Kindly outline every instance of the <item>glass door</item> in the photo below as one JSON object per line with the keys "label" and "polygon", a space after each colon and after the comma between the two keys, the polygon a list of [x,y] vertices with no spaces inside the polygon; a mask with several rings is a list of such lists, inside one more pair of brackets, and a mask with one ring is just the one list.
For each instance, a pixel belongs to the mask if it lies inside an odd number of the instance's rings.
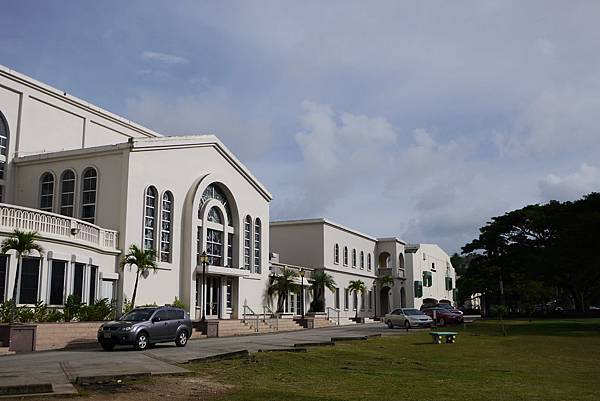
{"label": "glass door", "polygon": [[206,306],[206,318],[217,319],[219,318],[221,305],[220,304],[221,293],[220,278],[218,277],[207,277],[207,281]]}

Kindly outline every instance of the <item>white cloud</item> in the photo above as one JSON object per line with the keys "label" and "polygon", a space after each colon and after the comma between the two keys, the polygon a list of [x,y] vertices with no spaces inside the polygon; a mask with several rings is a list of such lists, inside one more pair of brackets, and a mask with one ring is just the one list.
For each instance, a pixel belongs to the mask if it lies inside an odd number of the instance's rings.
{"label": "white cloud", "polygon": [[178,56],[174,55],[157,52],[149,51],[145,51],[141,53],[141,58],[145,61],[153,61],[162,63],[170,65],[183,64],[188,64],[189,60],[183,57]]}
{"label": "white cloud", "polygon": [[561,200],[559,201],[574,200],[591,192],[600,192],[600,170],[598,167],[583,163],[578,170],[568,175],[560,176],[553,174],[549,174],[538,182],[538,186],[542,200]]}

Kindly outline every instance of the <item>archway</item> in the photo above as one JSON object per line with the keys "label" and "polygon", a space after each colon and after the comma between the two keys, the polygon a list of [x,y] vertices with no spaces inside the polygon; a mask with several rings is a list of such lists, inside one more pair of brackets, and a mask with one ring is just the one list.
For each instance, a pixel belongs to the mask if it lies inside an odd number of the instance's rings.
{"label": "archway", "polygon": [[390,312],[390,308],[389,295],[390,287],[386,286],[380,290],[380,315],[383,316],[388,313]]}
{"label": "archway", "polygon": [[378,263],[379,261],[379,268],[383,268],[382,269],[391,267],[390,265],[391,257],[389,253],[387,252],[382,252],[379,256]]}
{"label": "archway", "polygon": [[406,295],[404,287],[401,287],[400,291],[400,295],[401,307],[404,308],[406,307]]}

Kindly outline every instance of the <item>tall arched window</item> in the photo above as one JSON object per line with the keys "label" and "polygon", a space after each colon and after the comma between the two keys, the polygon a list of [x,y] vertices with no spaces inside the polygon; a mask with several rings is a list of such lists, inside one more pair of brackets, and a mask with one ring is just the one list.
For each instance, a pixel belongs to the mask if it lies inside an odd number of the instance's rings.
{"label": "tall arched window", "polygon": [[364,269],[365,265],[364,267],[364,253],[362,250],[360,253],[360,269]]}
{"label": "tall arched window", "polygon": [[250,270],[251,266],[251,231],[252,233],[251,227],[252,221],[250,216],[246,216],[244,224],[244,269]]}
{"label": "tall arched window", "polygon": [[74,216],[75,188],[75,173],[71,170],[66,170],[61,174],[60,189],[60,214],[70,217]]}
{"label": "tall arched window", "polygon": [[84,171],[82,179],[82,206],[81,219],[94,224],[96,215],[97,193],[97,171],[93,168],[89,168]]}
{"label": "tall arched window", "polygon": [[[200,203],[199,213],[200,215],[202,209],[201,206],[207,201],[214,199],[218,201],[222,204],[224,208],[226,213],[229,226],[233,226],[233,222],[232,217],[230,206],[228,202],[225,194],[218,186],[214,184],[210,184],[204,191]],[[199,218],[203,217],[199,215]]]}
{"label": "tall arched window", "polygon": [[41,176],[40,195],[40,209],[44,211],[53,212],[54,178],[53,173],[46,172]]}
{"label": "tall arched window", "polygon": [[371,271],[372,267],[371,255],[372,254],[368,253],[367,258],[367,267],[368,271]]}
{"label": "tall arched window", "polygon": [[173,197],[171,191],[167,191],[162,195],[161,216],[161,224],[160,247],[160,261],[170,263],[172,259],[172,248],[173,218]]}
{"label": "tall arched window", "polygon": [[334,247],[334,262],[335,264],[339,264],[339,244],[335,244]]}
{"label": "tall arched window", "polygon": [[347,266],[348,264],[348,249],[345,245],[344,249],[343,258],[343,262],[344,266]]}
{"label": "tall arched window", "polygon": [[215,266],[223,266],[223,261],[224,233],[223,220],[220,210],[215,206],[208,211],[207,221],[220,225],[220,227],[212,226],[216,228],[207,227],[206,251],[209,258],[209,264]]}
{"label": "tall arched window", "polygon": [[143,246],[145,250],[154,250],[155,248],[156,227],[157,207],[157,200],[158,196],[156,188],[152,186],[147,188],[145,195],[144,220],[144,229]]}
{"label": "tall arched window", "polygon": [[356,268],[357,264],[357,256],[356,249],[353,249],[352,252],[352,267],[355,268]]}
{"label": "tall arched window", "polygon": [[254,233],[254,273],[261,273],[261,241],[262,237],[261,228],[261,223],[260,219],[256,218],[255,222]]}
{"label": "tall arched window", "polygon": [[4,181],[5,169],[8,152],[8,144],[9,134],[8,125],[4,116],[0,111],[0,202],[4,202]]}

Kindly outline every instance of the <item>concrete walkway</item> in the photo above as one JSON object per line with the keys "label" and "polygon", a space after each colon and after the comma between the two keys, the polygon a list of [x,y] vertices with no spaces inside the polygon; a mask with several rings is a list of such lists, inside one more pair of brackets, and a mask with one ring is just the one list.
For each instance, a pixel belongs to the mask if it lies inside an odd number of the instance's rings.
{"label": "concrete walkway", "polygon": [[72,394],[77,393],[71,383],[82,382],[94,382],[118,377],[185,373],[188,371],[174,364],[198,360],[222,357],[234,352],[240,353],[287,349],[295,346],[302,347],[309,343],[329,342],[336,338],[340,338],[408,334],[405,330],[396,329],[390,330],[380,323],[372,323],[258,335],[191,340],[185,348],[178,348],[171,344],[159,344],[155,348],[142,352],[135,351],[129,348],[117,348],[111,352],[102,351],[100,347],[80,350],[49,351],[0,357],[0,396],[34,393],[50,393],[50,387],[53,394]]}

